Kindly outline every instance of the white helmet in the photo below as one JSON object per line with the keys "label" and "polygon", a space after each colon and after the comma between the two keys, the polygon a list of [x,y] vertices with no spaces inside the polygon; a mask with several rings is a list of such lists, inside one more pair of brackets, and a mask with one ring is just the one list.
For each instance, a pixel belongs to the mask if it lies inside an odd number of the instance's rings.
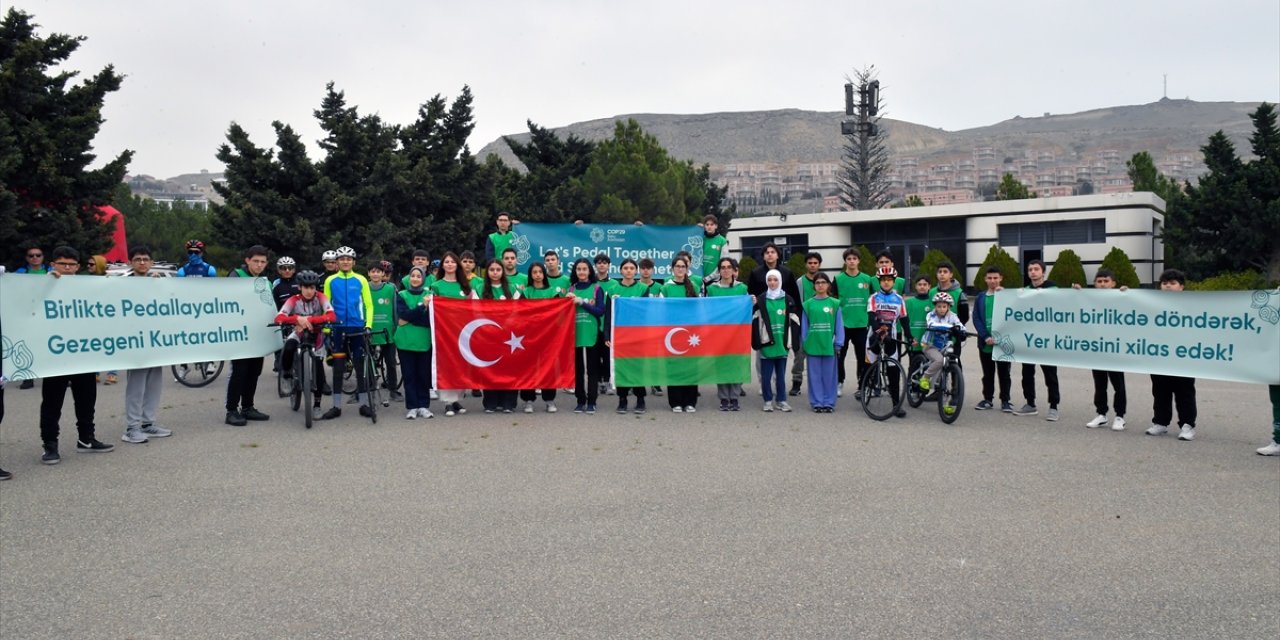
{"label": "white helmet", "polygon": [[347,257],[354,258],[356,257],[356,253],[354,249],[348,246],[341,246],[336,251],[336,257]]}
{"label": "white helmet", "polygon": [[297,265],[294,259],[288,256],[283,256],[278,259],[277,263],[277,267],[292,267]]}
{"label": "white helmet", "polygon": [[322,253],[322,261],[329,261],[336,260],[337,256],[336,252],[332,250],[327,250]]}

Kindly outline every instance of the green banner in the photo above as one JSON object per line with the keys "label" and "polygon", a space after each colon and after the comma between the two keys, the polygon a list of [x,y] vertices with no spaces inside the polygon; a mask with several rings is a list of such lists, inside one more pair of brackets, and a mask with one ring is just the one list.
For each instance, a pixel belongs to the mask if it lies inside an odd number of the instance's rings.
{"label": "green banner", "polygon": [[277,313],[266,278],[146,278],[79,276],[64,277],[0,274],[0,346],[3,350],[3,370],[8,379],[19,380],[77,373],[134,369],[198,361],[211,361],[261,356],[281,348],[279,329],[268,327]]}
{"label": "green banner", "polygon": [[1117,371],[1160,374],[1264,384],[1280,384],[1280,291],[1194,292],[1142,290],[1009,289],[997,294],[992,327],[997,343],[994,355],[999,360]]}

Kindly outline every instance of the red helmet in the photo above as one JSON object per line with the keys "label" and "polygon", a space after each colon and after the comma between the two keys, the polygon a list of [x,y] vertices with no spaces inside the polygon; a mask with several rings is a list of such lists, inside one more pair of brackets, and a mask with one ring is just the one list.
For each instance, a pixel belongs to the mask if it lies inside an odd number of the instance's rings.
{"label": "red helmet", "polygon": [[201,241],[196,239],[191,239],[186,244],[186,248],[187,252],[196,251],[203,252],[205,248],[205,244]]}
{"label": "red helmet", "polygon": [[883,266],[878,268],[877,273],[877,277],[883,278],[884,277],[890,277],[897,278],[897,273],[894,267],[890,266]]}

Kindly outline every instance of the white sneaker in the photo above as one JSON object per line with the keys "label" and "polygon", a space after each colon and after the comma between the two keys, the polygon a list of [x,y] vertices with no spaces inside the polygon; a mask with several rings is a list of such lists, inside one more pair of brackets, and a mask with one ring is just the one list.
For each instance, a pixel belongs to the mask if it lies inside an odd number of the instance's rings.
{"label": "white sneaker", "polygon": [[778,407],[780,411],[785,412],[792,412],[792,407],[786,401],[778,402]]}
{"label": "white sneaker", "polygon": [[686,406],[684,409],[685,413],[694,413],[696,412],[696,408],[692,406]]}
{"label": "white sneaker", "polygon": [[675,413],[683,413],[683,408],[679,406],[675,406],[673,407],[672,408],[672,412]]}
{"label": "white sneaker", "polygon": [[429,398],[432,400],[437,400],[439,399],[439,395],[437,390],[432,388],[429,392]]}
{"label": "white sneaker", "polygon": [[774,412],[774,407],[772,401],[767,401],[763,403],[762,411],[767,412]]}
{"label": "white sneaker", "polygon": [[140,429],[143,434],[149,438],[162,438],[172,436],[172,431],[157,425],[152,424],[150,425],[143,425]]}
{"label": "white sneaker", "polygon": [[445,415],[447,417],[452,417],[456,415],[455,411],[451,408],[450,408],[446,410]]}
{"label": "white sneaker", "polygon": [[547,402],[546,407],[546,411],[549,413],[557,413],[557,407],[554,402]]}
{"label": "white sneaker", "polygon": [[611,381],[608,384],[608,395],[617,395],[616,385]]}
{"label": "white sneaker", "polygon": [[123,442],[139,444],[149,442],[147,437],[140,429],[132,428],[125,431],[121,438]]}
{"label": "white sneaker", "polygon": [[1165,435],[1168,431],[1168,427],[1164,425],[1159,425],[1153,423],[1151,427],[1145,431],[1146,434],[1152,436],[1158,436]]}
{"label": "white sneaker", "polygon": [[837,397],[842,397],[843,393],[843,383],[838,383],[837,388]]}
{"label": "white sneaker", "polygon": [[534,413],[534,403],[531,401],[526,401],[524,409],[524,413]]}
{"label": "white sneaker", "polygon": [[[1088,428],[1093,429],[1105,426],[1108,422],[1108,417],[1104,414],[1100,414],[1084,425]],[[1117,419],[1122,421],[1122,417]]]}
{"label": "white sneaker", "polygon": [[427,408],[419,408],[417,411],[418,417],[426,419],[434,418],[434,414]]}
{"label": "white sneaker", "polygon": [[1125,430],[1126,423],[1123,417],[1117,416],[1112,423],[1111,429],[1114,431],[1121,431]]}
{"label": "white sneaker", "polygon": [[1256,450],[1257,454],[1265,456],[1280,456],[1280,443],[1273,440],[1270,444]]}
{"label": "white sneaker", "polygon": [[419,413],[418,409],[409,409],[405,416],[405,420],[414,420],[418,417]]}
{"label": "white sneaker", "polygon": [[1183,424],[1177,439],[1184,441],[1192,441],[1195,436],[1195,427],[1191,425],[1187,425]]}

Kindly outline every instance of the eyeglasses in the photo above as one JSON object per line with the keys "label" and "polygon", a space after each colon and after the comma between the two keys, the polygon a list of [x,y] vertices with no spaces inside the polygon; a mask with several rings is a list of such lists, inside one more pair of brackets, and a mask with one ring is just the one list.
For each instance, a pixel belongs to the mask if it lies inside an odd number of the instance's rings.
{"label": "eyeglasses", "polygon": [[81,265],[75,262],[54,262],[53,264],[58,267],[66,268],[70,269],[73,268],[77,268]]}
{"label": "eyeglasses", "polygon": [[148,257],[143,257],[139,256],[132,259],[133,262],[139,262],[144,263],[153,261]]}
{"label": "eyeglasses", "polygon": [[28,253],[27,256],[29,258],[42,258],[44,254],[40,253]]}

